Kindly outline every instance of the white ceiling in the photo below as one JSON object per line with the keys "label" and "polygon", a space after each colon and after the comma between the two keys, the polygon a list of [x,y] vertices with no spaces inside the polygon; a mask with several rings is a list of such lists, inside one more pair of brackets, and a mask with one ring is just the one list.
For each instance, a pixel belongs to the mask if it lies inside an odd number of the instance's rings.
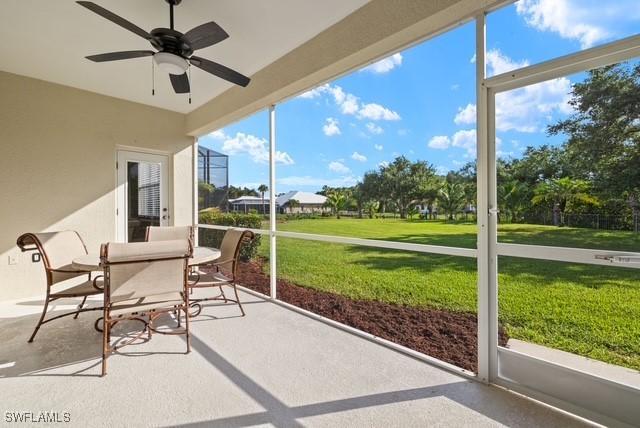
{"label": "white ceiling", "polygon": [[[188,105],[188,96],[174,94],[167,75],[156,69],[155,96],[151,95],[151,57],[105,63],[94,63],[83,58],[87,55],[117,51],[153,49],[147,41],[90,11],[70,0],[2,0],[0,22],[0,70],[70,86],[102,94],[185,113],[190,112],[234,85],[192,67],[192,104]],[[369,0],[184,0],[175,9],[175,29],[184,33],[197,25],[214,20],[231,36],[219,44],[197,51],[197,55],[224,64],[250,77],[253,74],[337,22],[365,4]],[[169,5],[163,0],[95,0],[94,2],[146,30],[169,26]]]}

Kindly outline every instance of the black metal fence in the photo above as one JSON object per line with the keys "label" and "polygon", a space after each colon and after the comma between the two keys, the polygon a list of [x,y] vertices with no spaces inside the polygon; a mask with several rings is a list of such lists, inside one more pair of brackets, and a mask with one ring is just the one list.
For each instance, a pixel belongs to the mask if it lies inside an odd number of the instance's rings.
{"label": "black metal fence", "polygon": [[[523,219],[516,223],[522,223],[546,225],[551,225],[602,230],[609,230],[632,231],[636,233],[640,233],[640,215],[625,215],[593,214],[558,213],[555,219],[552,211],[547,213],[533,214],[525,215]],[[513,222],[508,218],[501,218],[499,222],[508,224]]]}

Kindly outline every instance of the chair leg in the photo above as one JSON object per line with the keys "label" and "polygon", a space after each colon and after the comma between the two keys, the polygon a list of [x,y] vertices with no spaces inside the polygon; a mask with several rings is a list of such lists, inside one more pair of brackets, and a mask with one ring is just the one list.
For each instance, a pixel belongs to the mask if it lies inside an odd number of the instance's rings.
{"label": "chair leg", "polygon": [[27,343],[32,343],[38,331],[44,320],[48,308],[49,300],[50,302],[48,294],[46,300],[43,310],[43,311],[37,325],[30,338]]}
{"label": "chair leg", "polygon": [[185,307],[184,309],[185,313],[185,327],[186,335],[187,349],[186,353],[189,354],[191,350],[190,339],[190,335],[189,324],[190,326],[189,320],[189,316],[188,312],[189,308]]}
{"label": "chair leg", "polygon": [[[78,308],[78,311],[82,309],[87,299],[87,296],[85,296],[82,301]],[[74,315],[74,319],[77,319],[78,317],[80,312],[78,312]]]}
{"label": "chair leg", "polygon": [[220,285],[219,288],[225,304],[226,302],[227,304],[227,299],[223,289],[222,285]]}
{"label": "chair leg", "polygon": [[103,324],[103,344],[102,359],[101,372],[101,376],[105,376],[106,374],[107,361],[109,350],[108,352],[110,332],[111,324],[105,321]]}
{"label": "chair leg", "polygon": [[234,283],[232,284],[235,295],[236,301],[241,311],[243,317],[244,315],[245,317],[245,313],[240,301],[239,296],[237,290],[236,284]]}
{"label": "chair leg", "polygon": [[177,327],[180,328],[181,326],[181,313],[180,309],[179,309],[175,311],[175,314],[177,318]]}
{"label": "chair leg", "polygon": [[148,340],[151,340],[152,336],[152,323],[154,318],[152,313],[149,313],[149,317],[148,315],[149,320],[147,325],[148,335]]}

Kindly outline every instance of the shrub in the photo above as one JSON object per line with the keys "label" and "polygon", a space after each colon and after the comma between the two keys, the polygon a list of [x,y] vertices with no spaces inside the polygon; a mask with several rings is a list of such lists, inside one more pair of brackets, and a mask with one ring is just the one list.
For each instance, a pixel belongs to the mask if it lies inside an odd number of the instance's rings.
{"label": "shrub", "polygon": [[[238,213],[222,213],[218,211],[201,211],[199,215],[199,223],[244,228],[261,229],[262,216],[252,213],[248,214]],[[209,247],[220,248],[221,243],[225,232],[224,230],[209,229],[199,228],[198,233],[199,245]],[[240,253],[241,259],[245,261],[252,259],[256,256],[261,242],[261,236],[256,234],[253,241],[247,245],[243,246]]]}

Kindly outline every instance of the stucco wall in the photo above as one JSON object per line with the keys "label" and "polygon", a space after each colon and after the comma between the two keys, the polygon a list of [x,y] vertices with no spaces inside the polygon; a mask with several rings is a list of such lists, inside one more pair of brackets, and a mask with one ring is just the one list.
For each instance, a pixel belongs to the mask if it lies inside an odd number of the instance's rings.
{"label": "stucco wall", "polygon": [[[191,146],[194,140],[184,134],[184,115],[7,73],[0,73],[0,227],[0,300],[43,295],[45,286],[42,264],[31,263],[31,253],[22,253],[15,245],[16,239],[22,232],[70,229],[77,230],[85,240],[90,251],[98,251],[100,243],[116,239],[115,157],[118,145],[165,152],[170,158],[169,174],[172,218],[175,224],[192,224],[192,175]],[[9,255],[17,257],[17,264],[9,265]]]}

